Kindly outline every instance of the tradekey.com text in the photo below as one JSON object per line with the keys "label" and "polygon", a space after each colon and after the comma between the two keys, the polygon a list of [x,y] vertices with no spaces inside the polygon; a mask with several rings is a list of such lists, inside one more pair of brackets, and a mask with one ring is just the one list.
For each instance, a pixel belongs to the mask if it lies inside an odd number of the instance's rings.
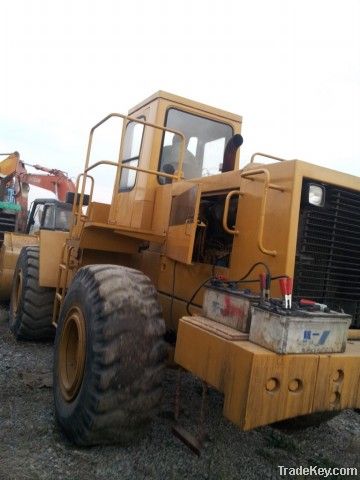
{"label": "tradekey.com text", "polygon": [[336,477],[343,476],[346,478],[348,478],[352,476],[357,477],[358,473],[358,469],[355,467],[339,467],[329,468],[314,466],[302,467],[304,466],[294,467],[287,467],[280,465],[278,467],[280,476],[316,476],[327,478],[328,477],[338,476]]}

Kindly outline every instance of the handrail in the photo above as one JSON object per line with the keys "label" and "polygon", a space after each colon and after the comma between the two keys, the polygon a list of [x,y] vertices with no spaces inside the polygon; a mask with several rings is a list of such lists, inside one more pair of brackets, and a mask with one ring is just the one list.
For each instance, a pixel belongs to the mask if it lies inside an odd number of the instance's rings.
{"label": "handrail", "polygon": [[263,237],[265,218],[266,206],[268,190],[273,189],[283,192],[285,189],[275,184],[270,184],[270,173],[267,169],[263,168],[259,168],[253,170],[247,171],[241,174],[241,178],[249,178],[247,177],[263,174],[265,175],[264,190],[261,206],[259,225],[258,240],[258,246],[261,252],[268,255],[276,256],[278,251],[266,249],[263,245]]}
{"label": "handrail", "polygon": [[[94,126],[93,126],[90,131],[87,151],[84,171],[86,171],[89,165],[90,156],[94,131],[100,126],[108,120],[113,117],[117,118],[121,118],[130,122],[134,122],[160,130],[165,132],[167,131],[174,134],[178,135],[181,139],[180,150],[179,155],[180,159],[179,164],[178,175],[175,175],[174,178],[181,179],[181,173],[183,161],[185,141],[185,136],[180,131],[173,129],[165,127],[149,122],[143,121],[137,118],[132,117],[117,113],[110,113]],[[119,158],[118,164],[121,164],[121,159]],[[159,173],[162,175],[162,172]]]}
{"label": "handrail", "polygon": [[[68,246],[66,242],[62,246],[61,258],[61,262],[58,267],[58,273],[56,290],[53,309],[52,324],[57,329],[57,319],[64,297],[64,291],[67,286],[68,275],[69,271],[70,255],[73,249],[73,246]],[[65,279],[61,283],[63,272],[65,272]],[[65,260],[65,250],[67,251],[67,255]],[[63,271],[63,264],[67,267]],[[60,289],[63,291],[60,293]]]}
{"label": "handrail", "polygon": [[91,166],[84,170],[84,173],[86,173],[93,169],[94,168],[98,166],[103,164],[113,166],[118,166],[118,163],[116,162],[104,160],[100,161],[99,161],[91,165]]}
{"label": "handrail", "polygon": [[240,231],[233,229],[229,228],[227,223],[229,210],[230,200],[233,196],[238,195],[242,195],[242,193],[238,190],[233,190],[229,192],[228,193],[225,199],[224,209],[222,221],[222,225],[224,230],[229,234],[234,235],[238,235]]}
{"label": "handrail", "polygon": [[[128,165],[125,164],[121,166],[123,168],[131,170],[138,171],[155,175],[157,176],[161,176],[174,179],[178,179],[178,175],[169,174],[160,171],[141,168]],[[118,163],[104,160],[105,161],[101,161],[97,162],[86,169],[85,172],[86,173],[96,167],[102,164],[104,164],[118,167]],[[179,178],[183,178],[182,176]]]}
{"label": "handrail", "polygon": [[289,161],[289,160],[281,158],[281,157],[274,156],[269,154],[258,152],[256,152],[251,156],[250,163],[253,163],[256,156],[263,156],[263,157],[272,159],[280,161]]}
{"label": "handrail", "polygon": [[[87,179],[89,178],[91,182],[89,197],[89,205],[93,196],[94,184],[94,178],[85,172],[77,176],[75,193],[74,198],[72,210],[73,218],[73,222],[69,234],[69,238],[72,238],[74,230],[78,223],[79,214],[80,214],[80,219],[82,215],[83,201],[86,184]],[[81,177],[83,177],[82,187],[82,191],[80,194],[79,206],[77,203],[79,193],[78,191]]]}
{"label": "handrail", "polygon": [[[87,173],[93,168],[101,164],[107,164],[119,167],[118,174],[120,179],[123,167],[132,170],[140,171],[151,174],[174,179],[178,181],[182,179],[182,170],[184,158],[185,146],[185,136],[180,131],[154,124],[150,122],[143,121],[137,118],[117,113],[110,113],[91,128],[89,135],[85,164],[83,175],[83,179],[80,193],[79,210],[81,211],[83,204],[83,197],[85,192],[86,182],[88,176]],[[135,122],[147,126],[166,132],[174,133],[180,137],[179,160],[178,167],[176,175],[169,174],[164,172],[142,169],[138,167],[133,167],[122,164],[122,149],[125,129],[122,130],[121,143],[119,151],[118,162],[103,161],[97,162],[89,167],[90,156],[94,132],[100,126],[113,117],[123,119],[123,121]],[[76,194],[74,198],[78,198]]]}

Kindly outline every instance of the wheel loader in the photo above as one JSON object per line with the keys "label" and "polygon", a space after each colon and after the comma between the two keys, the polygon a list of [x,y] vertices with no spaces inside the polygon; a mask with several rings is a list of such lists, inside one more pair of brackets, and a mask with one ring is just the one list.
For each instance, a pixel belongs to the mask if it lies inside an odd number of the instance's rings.
{"label": "wheel loader", "polygon": [[[4,220],[6,214],[1,212],[2,222],[0,233],[0,301],[5,303],[9,301],[11,293],[15,269],[18,258],[22,249],[26,247],[37,246],[39,241],[39,229],[50,230],[68,231],[71,220],[72,211],[71,207],[73,198],[70,194],[69,199],[70,203],[62,202],[52,198],[47,198],[37,199],[32,202],[24,229],[23,231],[14,231],[16,222],[12,220],[7,223]],[[41,338],[44,335],[34,330],[32,339]],[[49,324],[49,330],[53,332],[53,328]]]}
{"label": "wheel loader", "polygon": [[[18,339],[36,340],[54,338],[54,328],[48,318],[52,314],[54,299],[54,292],[52,288],[44,288],[39,292],[34,292],[34,283],[37,287],[39,280],[39,250],[38,246],[40,229],[44,233],[51,231],[59,235],[69,231],[72,213],[72,192],[69,192],[67,202],[61,202],[52,198],[36,199],[32,203],[24,233],[14,232],[4,232],[0,252],[0,299],[3,303],[9,300],[13,309],[19,299],[11,298],[11,294],[16,294],[24,289],[24,295],[22,309],[18,316],[13,310],[10,316],[10,329]],[[24,265],[19,269],[14,273],[16,265]],[[11,288],[13,284],[17,285],[15,289]]]}
{"label": "wheel loader", "polygon": [[[224,395],[224,416],[244,430],[299,416],[360,407],[360,342],[356,341],[360,320],[360,183],[358,178],[299,160],[287,160],[261,153],[254,154],[247,166],[239,163],[242,120],[240,116],[165,92],[159,91],[130,110],[128,115],[111,113],[91,128],[84,171],[78,178],[72,213],[73,223],[69,232],[40,231],[38,253],[40,260],[36,265],[26,247],[20,256],[14,276],[10,315],[21,326],[26,320],[26,301],[37,305],[44,291],[52,291],[55,299],[52,313],[46,320],[56,326],[54,362],[54,396],[56,416],[67,436],[78,445],[127,442],[139,437],[152,419],[161,399],[161,380],[167,349],[163,338],[174,338],[174,360],[181,367]],[[281,353],[253,342],[241,322],[229,324],[228,317],[244,319],[244,305],[234,305],[237,294],[259,297],[264,272],[266,301],[281,295],[277,279],[293,279],[293,302],[309,299],[316,306],[327,305],[327,309],[342,318],[351,315],[352,327],[342,344],[342,351],[329,352],[320,348],[329,334],[318,337],[318,349]],[[94,134],[113,118],[123,123],[118,159],[90,162]],[[112,200],[109,204],[93,201],[95,170],[106,165],[114,179]],[[246,311],[246,324],[251,323],[258,308],[256,301]],[[208,296],[211,290],[226,303],[220,306]],[[306,329],[303,340],[308,341],[313,334]],[[278,314],[282,323],[291,315]],[[88,207],[84,206],[84,194],[89,196]],[[327,314],[319,311],[317,318]],[[285,292],[288,302],[291,292]]]}
{"label": "wheel loader", "polygon": [[[0,162],[0,301],[5,303],[9,300],[16,262],[22,248],[26,246],[36,246],[38,242],[38,233],[40,228],[58,230],[67,230],[70,222],[71,209],[66,201],[66,196],[68,192],[74,193],[75,186],[66,173],[56,169],[50,169],[37,165],[31,165],[22,161],[18,152],[8,154],[0,154],[7,157]],[[52,199],[38,199],[33,202],[28,213],[28,197],[30,184],[54,192],[60,201]],[[25,166],[30,166],[47,174],[28,173]],[[33,337],[42,336],[44,332],[33,330]],[[53,331],[51,325],[46,328]],[[72,202],[73,196],[68,199]]]}

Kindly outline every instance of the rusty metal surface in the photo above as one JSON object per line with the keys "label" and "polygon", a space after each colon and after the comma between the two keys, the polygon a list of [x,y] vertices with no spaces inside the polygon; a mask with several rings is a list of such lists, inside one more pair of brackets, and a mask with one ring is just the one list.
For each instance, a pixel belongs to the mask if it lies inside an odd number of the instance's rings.
{"label": "rusty metal surface", "polygon": [[173,425],[172,430],[173,434],[178,438],[197,455],[200,456],[201,451],[206,437],[206,413],[207,405],[208,387],[206,383],[202,380],[202,389],[200,409],[197,416],[196,407],[192,408],[192,421],[196,431],[195,435],[188,431],[184,426],[180,424],[181,400],[181,381],[182,369],[179,367],[177,374],[174,403],[174,419],[176,423]]}
{"label": "rusty metal surface", "polygon": [[183,427],[179,424],[177,424],[172,427],[172,431],[174,435],[178,438],[196,454],[199,456],[201,452],[202,446],[201,442],[193,435],[189,432]]}
{"label": "rusty metal surface", "polygon": [[245,333],[248,333],[250,329],[251,311],[251,301],[259,301],[260,296],[242,294],[234,289],[230,290],[218,289],[211,287],[206,287],[204,295],[203,308],[204,316],[223,324]]}
{"label": "rusty metal surface", "polygon": [[351,319],[350,315],[340,314],[336,312],[326,313],[313,313],[307,312],[306,316],[298,314],[288,315],[280,315],[271,311],[253,307],[249,340],[270,350],[281,354],[296,353],[335,353],[344,352],[346,347],[347,335]]}

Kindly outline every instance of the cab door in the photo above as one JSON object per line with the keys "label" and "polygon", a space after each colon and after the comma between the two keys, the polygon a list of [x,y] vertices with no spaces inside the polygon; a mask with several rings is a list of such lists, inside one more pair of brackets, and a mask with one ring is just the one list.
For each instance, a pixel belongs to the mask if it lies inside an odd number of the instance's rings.
{"label": "cab door", "polygon": [[144,204],[146,204],[147,196],[147,191],[148,175],[126,167],[139,168],[149,168],[150,150],[151,141],[153,133],[151,128],[146,127],[145,125],[136,121],[144,122],[152,120],[151,107],[144,107],[131,116],[137,120],[126,121],[123,126],[123,133],[120,154],[122,169],[118,168],[114,188],[112,202],[110,207],[109,222],[128,227],[141,228]]}
{"label": "cab door", "polygon": [[192,182],[181,182],[181,184],[174,184],[171,204],[170,217],[165,252],[168,257],[179,262],[187,264],[192,264],[192,259],[196,230],[198,226],[198,219],[201,194],[201,188],[200,184]]}

